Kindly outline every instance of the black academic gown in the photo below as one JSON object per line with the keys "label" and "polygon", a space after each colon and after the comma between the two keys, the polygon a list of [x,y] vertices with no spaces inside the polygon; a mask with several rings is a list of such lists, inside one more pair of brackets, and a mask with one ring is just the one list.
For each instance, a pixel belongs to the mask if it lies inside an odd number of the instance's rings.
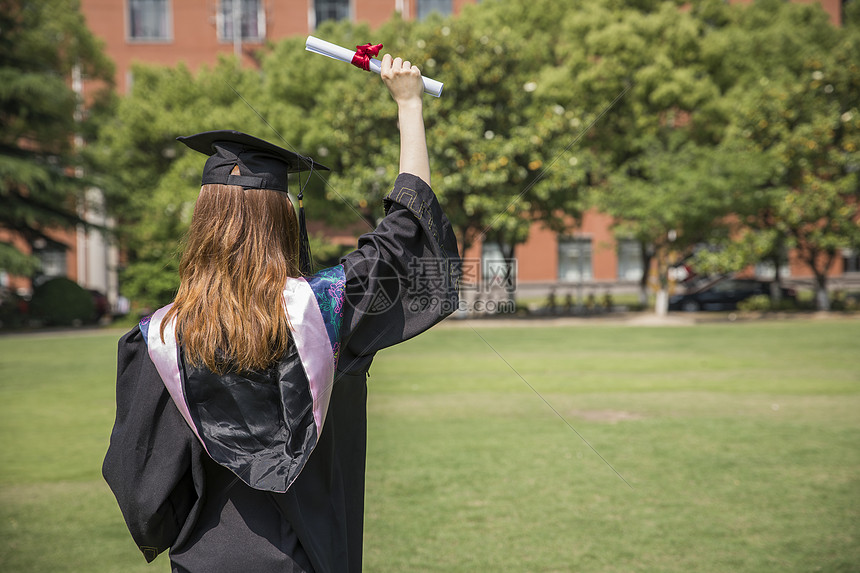
{"label": "black academic gown", "polygon": [[[365,478],[367,373],[376,352],[423,332],[456,309],[460,264],[454,234],[431,189],[417,177],[402,173],[385,199],[386,216],[375,230],[359,238],[358,248],[341,260],[346,292],[337,337],[336,368],[324,425],[318,435],[312,435],[313,449],[285,491],[247,484],[243,473],[215,460],[181,414],[147,351],[146,335],[138,325],[120,340],[118,353],[117,416],[102,471],[115,495],[132,536],[149,562],[168,547],[173,571],[208,572],[356,572],[361,570]],[[202,421],[195,413],[193,381],[207,380],[205,372],[196,374],[182,364],[182,382],[190,392],[191,414],[199,430],[218,426],[217,413]],[[291,342],[289,352],[275,369],[285,379],[307,380],[293,359],[297,347]]]}

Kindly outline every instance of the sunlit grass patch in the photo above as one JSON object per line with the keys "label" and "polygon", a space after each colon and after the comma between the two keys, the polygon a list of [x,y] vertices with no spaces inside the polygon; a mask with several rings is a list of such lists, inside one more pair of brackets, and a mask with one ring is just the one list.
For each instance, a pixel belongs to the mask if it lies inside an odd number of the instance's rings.
{"label": "sunlit grass patch", "polygon": [[[380,354],[371,370],[365,542],[365,571],[851,571],[860,568],[860,395],[859,321],[799,321],[660,328],[616,326],[481,328],[483,340],[468,328],[439,328]],[[85,335],[0,337],[0,571],[168,571],[166,557],[146,567],[99,472],[113,419],[116,332]]]}

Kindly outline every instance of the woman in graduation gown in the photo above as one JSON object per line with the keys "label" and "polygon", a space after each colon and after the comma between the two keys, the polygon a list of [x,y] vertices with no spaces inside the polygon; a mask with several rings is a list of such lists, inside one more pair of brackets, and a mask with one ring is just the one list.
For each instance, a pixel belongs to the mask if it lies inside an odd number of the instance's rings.
{"label": "woman in graduation gown", "polygon": [[[421,100],[423,87],[417,67],[385,55],[381,75],[398,106],[401,141],[400,174],[384,201],[385,217],[337,266],[306,277],[299,272],[300,232],[286,192],[287,172],[323,167],[311,160],[239,132],[209,132],[179,139],[208,157],[180,271],[181,284],[176,300],[131,330],[118,342],[117,415],[103,469],[135,542],[149,562],[168,547],[173,572],[352,572],[361,571],[366,440],[366,375],[376,352],[423,332],[456,309],[459,259],[451,227],[431,188]],[[422,273],[434,280],[415,281]]]}

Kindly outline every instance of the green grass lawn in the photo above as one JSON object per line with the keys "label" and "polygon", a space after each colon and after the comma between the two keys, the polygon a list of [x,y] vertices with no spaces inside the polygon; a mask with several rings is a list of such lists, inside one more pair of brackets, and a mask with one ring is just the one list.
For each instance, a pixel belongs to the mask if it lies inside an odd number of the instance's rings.
{"label": "green grass lawn", "polygon": [[[445,325],[402,345],[382,352],[371,370],[365,542],[365,571],[684,571],[860,571],[860,320],[796,320],[678,327],[587,326],[494,328]],[[0,571],[168,571],[166,556],[146,567],[99,472],[113,419],[113,377],[117,332],[73,335],[0,336]]]}

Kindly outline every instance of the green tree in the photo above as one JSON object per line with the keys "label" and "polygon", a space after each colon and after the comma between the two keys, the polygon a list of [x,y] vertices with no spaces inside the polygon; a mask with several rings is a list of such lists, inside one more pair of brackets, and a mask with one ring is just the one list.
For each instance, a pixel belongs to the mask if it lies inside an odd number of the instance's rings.
{"label": "green tree", "polygon": [[[46,237],[46,229],[84,224],[76,210],[82,200],[86,181],[76,175],[75,168],[81,165],[78,151],[73,144],[74,136],[89,133],[78,96],[70,86],[71,74],[79,72],[81,79],[102,81],[109,89],[113,71],[112,65],[103,54],[101,45],[88,30],[76,0],[43,0],[21,1],[9,0],[0,2],[0,121],[0,195],[3,205],[0,215],[0,227],[31,244]],[[27,275],[38,269],[35,260],[14,248],[11,243],[0,243],[0,268],[15,274]]]}
{"label": "green tree", "polygon": [[[528,81],[539,63],[524,49],[523,29],[495,25],[485,6],[472,6],[457,18],[430,18],[422,22],[405,22],[396,17],[372,35],[384,44],[384,50],[419,64],[426,75],[444,80],[445,86],[441,99],[425,98],[425,113],[434,187],[456,230],[464,250],[479,239],[494,240],[507,247],[511,257],[514,246],[526,240],[530,223],[535,218],[559,219],[558,207],[563,204],[573,210],[569,171],[556,172],[554,177],[539,177],[547,157],[547,141],[562,121],[536,121],[544,115],[558,115],[537,101]],[[330,184],[370,221],[381,213],[378,198],[384,194],[397,172],[396,111],[380,82],[345,69],[318,95],[316,113],[321,122],[318,130],[305,140],[308,149],[338,150],[331,162],[335,169]],[[370,36],[360,37],[351,26],[344,25],[323,30],[330,40],[347,45],[362,43]]]}
{"label": "green tree", "polygon": [[[571,122],[580,120],[553,100],[539,98],[534,88],[538,69],[547,64],[552,53],[542,42],[530,42],[533,30],[512,13],[524,3],[490,2],[466,7],[458,18],[433,17],[421,22],[407,22],[395,17],[370,36],[365,30],[346,24],[325,28],[317,34],[341,45],[351,46],[369,41],[384,43],[384,51],[419,64],[424,74],[441,80],[446,84],[441,98],[425,97],[425,113],[433,186],[455,230],[463,254],[474,244],[490,242],[499,244],[506,263],[514,258],[516,247],[527,240],[532,222],[539,221],[556,230],[566,229],[580,212],[579,190],[585,178],[585,161],[577,165],[564,157],[566,169],[553,168],[571,139]],[[371,225],[381,214],[380,197],[387,191],[398,169],[396,111],[380,81],[333,65],[341,76],[328,80],[316,100],[315,117],[322,119],[303,148],[332,151],[329,199],[344,199]],[[539,23],[552,24],[552,14],[561,16],[565,9],[547,2]]]}
{"label": "green tree", "polygon": [[736,103],[729,139],[759,159],[765,179],[759,185],[750,185],[738,209],[741,216],[735,236],[739,238],[725,251],[730,259],[754,263],[757,255],[777,260],[790,248],[814,275],[817,307],[822,310],[830,308],[827,292],[828,273],[843,248],[857,248],[860,243],[860,183],[857,175],[860,165],[860,33],[856,28],[835,29],[819,6],[766,1],[735,12],[736,24],[726,29],[724,42],[743,46],[758,58],[734,63],[739,80],[731,95]]}
{"label": "green tree", "polygon": [[616,235],[636,239],[642,246],[645,270],[641,283],[643,299],[653,256],[660,285],[658,312],[665,312],[670,258],[686,253],[716,230],[716,224],[731,210],[731,181],[738,176],[735,162],[727,162],[732,168],[715,168],[710,154],[728,120],[719,100],[724,88],[710,73],[702,50],[703,40],[721,17],[720,8],[708,5],[696,10],[680,10],[678,2],[643,1],[632,4],[608,1],[584,3],[562,21],[562,36],[557,43],[557,66],[544,68],[538,89],[554,96],[563,106],[581,114],[581,124],[592,125],[584,139],[590,158],[587,178],[594,206],[616,218]]}

